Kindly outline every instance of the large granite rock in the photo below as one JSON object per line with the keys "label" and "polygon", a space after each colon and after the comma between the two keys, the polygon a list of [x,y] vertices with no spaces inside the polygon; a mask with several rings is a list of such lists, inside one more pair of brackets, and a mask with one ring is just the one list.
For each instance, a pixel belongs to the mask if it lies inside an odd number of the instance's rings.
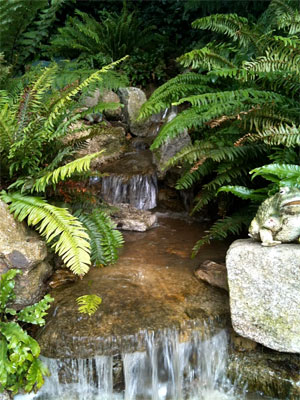
{"label": "large granite rock", "polygon": [[141,106],[147,101],[145,93],[141,89],[134,87],[128,87],[119,89],[119,93],[121,102],[124,106],[123,111],[125,119],[129,126],[130,131],[135,135],[140,137],[153,136],[153,122],[151,118],[145,121],[137,122],[136,119],[138,117]]}
{"label": "large granite rock", "polygon": [[253,340],[277,351],[286,352],[300,353],[300,316],[299,312],[300,306],[300,244],[283,244],[273,247],[263,247],[259,242],[255,242],[251,239],[236,240],[230,247],[227,253],[226,262],[230,295],[230,302],[232,323],[236,332],[243,336]]}
{"label": "large granite rock", "polygon": [[0,200],[0,276],[10,269],[20,269],[23,273],[16,278],[15,292],[17,296],[13,304],[15,309],[20,309],[26,306],[31,305],[39,301],[45,293],[45,287],[44,282],[52,274],[52,268],[47,260],[47,249],[46,245],[35,232],[31,230],[23,223],[17,222],[9,211],[7,205]]}

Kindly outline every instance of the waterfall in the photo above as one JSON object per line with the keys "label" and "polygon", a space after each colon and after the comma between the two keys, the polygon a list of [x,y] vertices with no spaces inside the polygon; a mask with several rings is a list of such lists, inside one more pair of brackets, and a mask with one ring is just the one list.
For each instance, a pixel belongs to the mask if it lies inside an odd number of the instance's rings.
{"label": "waterfall", "polygon": [[[241,399],[245,396],[236,394],[236,387],[226,378],[227,344],[227,336],[225,331],[221,331],[212,337],[203,340],[200,331],[194,331],[189,342],[180,343],[178,331],[173,330],[166,330],[159,333],[147,332],[145,351],[122,354],[122,360],[125,389],[122,393],[113,392],[113,380],[114,360],[113,356],[101,356],[91,359],[69,360],[43,359],[51,373],[41,391],[29,399],[44,400],[52,400],[56,399],[65,400],[115,400],[120,399],[131,400],[222,400]],[[17,395],[14,400],[26,400],[26,396]]]}
{"label": "waterfall", "polygon": [[105,201],[114,204],[126,203],[143,210],[148,210],[156,207],[157,187],[157,179],[155,174],[137,175],[133,175],[132,177],[128,177],[121,175],[115,175],[114,174],[102,178],[101,195]]}

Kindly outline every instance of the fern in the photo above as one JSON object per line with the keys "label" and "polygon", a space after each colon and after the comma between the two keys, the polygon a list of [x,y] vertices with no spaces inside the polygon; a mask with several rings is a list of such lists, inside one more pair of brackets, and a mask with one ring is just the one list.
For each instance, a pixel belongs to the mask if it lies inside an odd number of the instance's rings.
{"label": "fern", "polygon": [[97,55],[101,54],[105,63],[130,55],[135,51],[139,49],[145,50],[150,43],[158,40],[158,35],[153,33],[154,26],[144,27],[141,21],[137,19],[134,13],[128,13],[125,7],[120,14],[103,11],[99,13],[99,21],[85,13],[78,10],[75,11],[75,17],[69,17],[64,27],[58,29],[58,34],[51,40],[51,44],[46,50],[56,55],[58,54],[72,58],[80,55],[82,57],[90,56],[92,67],[103,67],[97,61]]}
{"label": "fern", "polygon": [[81,296],[76,299],[77,304],[79,305],[78,309],[80,313],[84,313],[89,315],[90,316],[94,314],[97,310],[102,301],[102,299],[98,296],[94,294],[90,295],[87,295]]}
{"label": "fern", "polygon": [[18,320],[21,321],[41,326],[45,325],[45,321],[44,316],[48,314],[47,313],[46,311],[50,308],[50,304],[53,300],[54,299],[49,296],[51,295],[46,295],[40,302],[31,306],[28,306],[18,312]]}
{"label": "fern", "polygon": [[270,165],[265,165],[261,167],[253,169],[250,173],[253,174],[253,178],[257,176],[263,176],[264,178],[278,183],[281,182],[282,185],[293,186],[300,186],[300,165],[280,164],[268,164]]}
{"label": "fern", "polygon": [[247,228],[254,216],[256,210],[251,210],[253,211],[250,215],[248,207],[247,209],[241,209],[240,211],[222,219],[217,220],[210,228],[209,233],[200,239],[194,246],[192,252],[192,257],[195,257],[201,247],[206,244],[210,243],[212,239],[222,240],[228,237],[228,235],[236,235],[242,232],[243,228]]}
{"label": "fern", "polygon": [[92,154],[86,156],[75,160],[63,166],[58,168],[53,171],[48,173],[42,177],[36,180],[32,187],[31,192],[35,191],[40,192],[44,192],[48,184],[55,184],[68,178],[76,172],[79,173],[89,170],[91,160],[100,156],[104,152],[102,151]]}
{"label": "fern", "polygon": [[124,242],[122,234],[116,229],[116,227],[105,213],[96,209],[89,215],[82,213],[76,214],[83,225],[89,234],[91,246],[91,260],[96,265],[105,265],[116,262],[118,255],[117,250],[122,246]]}
{"label": "fern", "polygon": [[9,208],[17,220],[22,221],[26,219],[27,224],[36,228],[43,237],[45,237],[47,243],[51,243],[54,250],[63,260],[66,266],[72,270],[75,274],[84,275],[89,269],[91,263],[90,256],[90,252],[89,237],[85,230],[79,221],[69,213],[67,209],[60,208],[50,205],[44,200],[38,197],[24,196],[19,193],[8,194],[3,191],[1,194],[1,199],[10,204]]}
{"label": "fern", "polygon": [[228,192],[233,194],[245,200],[250,200],[261,203],[266,197],[266,190],[264,189],[250,189],[246,187],[242,186],[223,186],[218,190],[218,194],[220,192]]}

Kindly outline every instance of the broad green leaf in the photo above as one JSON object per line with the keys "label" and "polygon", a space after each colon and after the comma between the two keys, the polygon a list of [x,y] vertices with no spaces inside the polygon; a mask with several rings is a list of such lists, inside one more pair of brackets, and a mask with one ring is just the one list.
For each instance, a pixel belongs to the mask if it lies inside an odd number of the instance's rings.
{"label": "broad green leaf", "polygon": [[21,273],[21,271],[16,269],[12,269],[7,272],[3,274],[2,274],[0,282],[0,311],[4,311],[6,304],[10,301],[15,297],[14,292],[14,288],[15,284],[14,279],[16,275]]}
{"label": "broad green leaf", "polygon": [[46,295],[41,301],[33,305],[25,307],[25,308],[21,310],[18,314],[18,320],[33,324],[39,325],[41,326],[45,324],[45,321],[43,317],[47,314],[46,310],[48,310],[50,306],[50,303],[54,300],[50,295]]}

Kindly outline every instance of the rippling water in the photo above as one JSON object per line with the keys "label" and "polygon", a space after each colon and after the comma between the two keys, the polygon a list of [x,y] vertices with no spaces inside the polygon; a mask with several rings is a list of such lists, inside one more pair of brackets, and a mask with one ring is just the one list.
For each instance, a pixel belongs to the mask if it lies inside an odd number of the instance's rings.
{"label": "rippling water", "polygon": [[[125,385],[125,390],[118,394],[114,389],[113,375],[114,361],[112,356],[100,356],[92,359],[60,360],[43,358],[52,374],[39,393],[35,395],[16,396],[14,400],[52,400],[56,399],[65,400],[184,400],[229,400],[246,399],[245,390],[239,387],[238,382],[231,383],[226,376],[227,346],[227,336],[225,331],[221,331],[210,338],[203,339],[203,335],[198,331],[194,331],[190,341],[180,343],[178,333],[173,330],[168,330],[155,334],[151,332],[147,333],[147,342],[146,351],[142,352],[126,353],[122,355],[122,361]],[[64,379],[70,383],[63,383]]]}

